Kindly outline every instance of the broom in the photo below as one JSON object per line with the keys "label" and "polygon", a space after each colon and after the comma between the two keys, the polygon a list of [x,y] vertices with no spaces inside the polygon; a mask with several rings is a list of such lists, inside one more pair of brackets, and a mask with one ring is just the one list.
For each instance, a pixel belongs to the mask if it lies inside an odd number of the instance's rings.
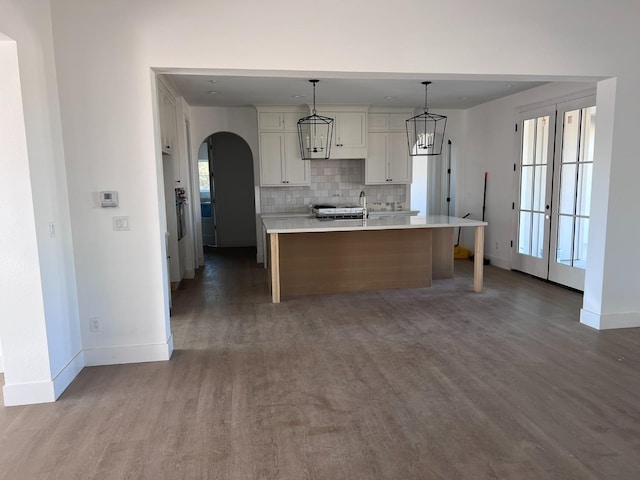
{"label": "broom", "polygon": [[[482,220],[484,223],[485,219],[486,196],[487,186],[487,182],[488,172],[485,172],[484,177],[484,186],[483,197],[482,216]],[[483,263],[484,265],[488,265],[490,264],[490,260],[486,257],[483,258]],[[474,256],[473,254],[469,256],[470,261],[474,259]]]}
{"label": "broom", "polygon": [[[454,247],[454,259],[468,258],[471,254],[470,250],[466,248],[459,245],[460,241],[461,227],[459,227],[457,241]],[[468,213],[461,218],[466,218],[471,214]]]}

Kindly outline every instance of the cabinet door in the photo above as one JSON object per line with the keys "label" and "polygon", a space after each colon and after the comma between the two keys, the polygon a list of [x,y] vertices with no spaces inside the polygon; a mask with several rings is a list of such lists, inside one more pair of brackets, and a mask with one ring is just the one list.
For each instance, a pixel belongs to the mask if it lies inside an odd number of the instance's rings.
{"label": "cabinet door", "polygon": [[384,132],[389,130],[389,114],[383,113],[370,113],[368,117],[368,130],[371,132]]}
{"label": "cabinet door", "polygon": [[164,153],[171,154],[175,146],[176,126],[175,117],[176,113],[175,104],[172,96],[162,87],[159,87],[159,109],[162,149]]}
{"label": "cabinet door", "polygon": [[297,126],[298,120],[306,115],[299,113],[289,112],[285,112],[283,122],[285,131],[297,131]]}
{"label": "cabinet door", "polygon": [[337,117],[337,132],[335,144],[339,148],[364,148],[367,146],[366,141],[366,114],[362,112],[340,112]]}
{"label": "cabinet door", "polygon": [[310,185],[310,160],[302,160],[298,136],[295,132],[284,133],[284,140],[285,144],[284,149],[284,180],[286,185],[294,186],[295,185]]}
{"label": "cabinet door", "polygon": [[284,134],[275,132],[262,132],[260,135],[260,164],[261,186],[282,186],[284,178],[283,173],[284,147]]}
{"label": "cabinet door", "polygon": [[259,116],[258,120],[259,130],[263,130],[282,131],[284,128],[284,120],[283,113],[279,112],[259,112]]}
{"label": "cabinet door", "polygon": [[389,131],[406,131],[406,120],[412,116],[411,113],[393,113],[389,115]]}
{"label": "cabinet door", "polygon": [[387,184],[387,157],[388,137],[387,133],[374,132],[369,134],[368,143],[368,154],[365,163],[365,184]]}
{"label": "cabinet door", "polygon": [[388,174],[389,183],[411,183],[411,163],[408,148],[407,138],[405,132],[392,132],[388,134],[389,151],[388,162],[389,167]]}

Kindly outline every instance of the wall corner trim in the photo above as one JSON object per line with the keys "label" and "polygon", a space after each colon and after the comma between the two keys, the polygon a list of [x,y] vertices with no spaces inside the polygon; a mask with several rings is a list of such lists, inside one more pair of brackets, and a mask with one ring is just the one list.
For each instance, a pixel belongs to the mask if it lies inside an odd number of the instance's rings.
{"label": "wall corner trim", "polygon": [[57,399],[66,389],[77,376],[84,367],[85,365],[85,360],[84,351],[80,350],[54,378],[53,383],[55,398]]}
{"label": "wall corner trim", "polygon": [[41,382],[26,383],[18,384],[8,384],[3,387],[4,403],[5,406],[13,406],[37,404],[54,402],[65,390],[85,366],[84,353],[81,349],[53,379]]}
{"label": "wall corner trim", "polygon": [[598,330],[625,328],[633,328],[640,327],[640,312],[615,313],[609,314],[598,314],[581,308],[580,315],[580,323]]}

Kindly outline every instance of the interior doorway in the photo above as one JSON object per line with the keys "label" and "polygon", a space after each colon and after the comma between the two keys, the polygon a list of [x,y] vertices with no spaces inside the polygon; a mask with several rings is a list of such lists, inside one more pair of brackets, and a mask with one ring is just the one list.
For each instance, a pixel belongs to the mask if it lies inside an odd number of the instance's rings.
{"label": "interior doorway", "polygon": [[595,95],[523,113],[518,116],[517,128],[520,144],[518,161],[514,166],[518,176],[518,190],[514,204],[514,234],[515,242],[512,259],[512,268],[580,290],[584,290],[584,277],[587,255],[591,189],[596,118]]}
{"label": "interior doorway", "polygon": [[201,144],[198,157],[199,178],[202,221],[203,245],[219,247],[256,247],[255,218],[255,197],[253,167],[253,156],[250,148],[246,141],[238,135],[230,132],[219,132],[211,135]]}

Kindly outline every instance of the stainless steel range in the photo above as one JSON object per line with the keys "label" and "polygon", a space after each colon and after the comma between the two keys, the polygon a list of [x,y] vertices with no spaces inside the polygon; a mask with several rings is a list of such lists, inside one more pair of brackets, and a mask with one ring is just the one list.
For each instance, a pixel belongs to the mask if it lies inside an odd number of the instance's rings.
{"label": "stainless steel range", "polygon": [[364,215],[364,207],[357,205],[338,205],[321,204],[313,206],[312,211],[318,219],[362,219]]}

